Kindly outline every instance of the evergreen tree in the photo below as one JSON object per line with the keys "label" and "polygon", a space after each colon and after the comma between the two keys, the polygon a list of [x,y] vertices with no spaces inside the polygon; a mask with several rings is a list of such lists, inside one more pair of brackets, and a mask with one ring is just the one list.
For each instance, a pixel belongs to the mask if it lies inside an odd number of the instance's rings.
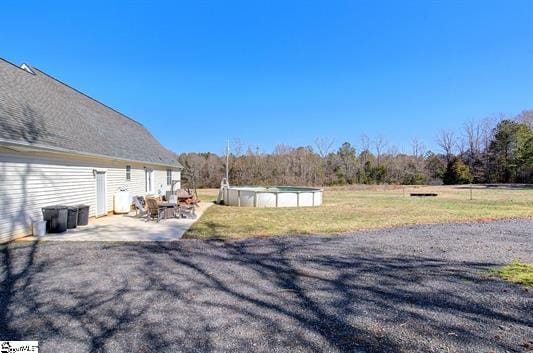
{"label": "evergreen tree", "polygon": [[444,184],[448,185],[459,184],[466,184],[472,182],[472,176],[470,172],[469,167],[459,158],[454,158],[448,162],[446,170],[444,174],[443,179]]}

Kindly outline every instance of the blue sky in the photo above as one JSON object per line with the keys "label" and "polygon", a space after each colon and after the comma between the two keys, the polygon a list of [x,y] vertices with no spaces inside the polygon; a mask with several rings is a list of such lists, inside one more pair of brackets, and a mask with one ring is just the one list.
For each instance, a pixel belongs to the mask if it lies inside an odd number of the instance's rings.
{"label": "blue sky", "polygon": [[420,138],[428,147],[435,148],[435,137],[440,128],[459,130],[465,121],[499,113],[515,114],[533,105],[533,1],[428,1],[302,1],[191,1],[187,2],[115,1],[88,1],[84,4],[73,2],[4,0],[0,5],[0,56],[17,64],[27,62],[141,122],[165,145],[176,152],[193,151],[222,152],[226,138],[241,140],[244,145],[258,146],[268,152],[277,144],[310,145],[318,137],[333,138],[339,144],[347,140],[357,145],[362,133],[373,137],[380,135],[407,152],[412,138]]}

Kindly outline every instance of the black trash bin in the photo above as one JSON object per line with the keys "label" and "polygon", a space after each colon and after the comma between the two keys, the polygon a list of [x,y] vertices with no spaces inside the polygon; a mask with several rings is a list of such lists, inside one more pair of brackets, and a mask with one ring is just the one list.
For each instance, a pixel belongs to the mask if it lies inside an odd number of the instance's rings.
{"label": "black trash bin", "polygon": [[46,227],[48,233],[60,233],[65,232],[67,229],[68,207],[64,206],[57,205],[53,206],[49,206],[42,209],[43,215],[43,220],[47,221],[47,225]]}
{"label": "black trash bin", "polygon": [[68,208],[67,227],[68,229],[72,229],[77,227],[78,221],[78,207],[74,207],[70,206],[66,208]]}
{"label": "black trash bin", "polygon": [[89,214],[89,210],[90,206],[88,205],[78,205],[77,207],[78,211],[77,218],[77,225],[82,226],[88,225]]}

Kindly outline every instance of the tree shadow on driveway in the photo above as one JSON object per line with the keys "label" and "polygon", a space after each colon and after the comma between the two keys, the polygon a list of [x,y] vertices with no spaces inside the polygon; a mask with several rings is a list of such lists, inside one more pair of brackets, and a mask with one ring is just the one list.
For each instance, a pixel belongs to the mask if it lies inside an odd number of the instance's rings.
{"label": "tree shadow on driveway", "polygon": [[[43,243],[38,245],[38,257],[32,249],[36,244],[11,248],[10,273],[3,270],[0,279],[3,288],[9,283],[11,292],[2,291],[0,307],[7,315],[7,321],[0,324],[0,339],[39,339],[45,351],[146,352],[166,351],[193,352],[448,352],[520,351],[520,345],[531,333],[531,295],[519,287],[486,277],[483,272],[494,264],[455,261],[417,256],[395,256],[379,250],[357,246],[355,237],[328,238],[314,237],[226,241],[189,241],[167,243]],[[14,272],[22,274],[12,278]]]}

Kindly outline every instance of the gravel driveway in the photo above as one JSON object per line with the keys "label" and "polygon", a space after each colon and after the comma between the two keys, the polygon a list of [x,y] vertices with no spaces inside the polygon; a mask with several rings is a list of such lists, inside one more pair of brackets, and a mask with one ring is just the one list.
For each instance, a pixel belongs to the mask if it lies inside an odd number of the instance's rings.
{"label": "gravel driveway", "polygon": [[221,242],[189,240],[153,243],[68,242],[18,243],[0,249],[0,339],[40,340],[40,352],[359,352],[524,352],[533,347],[533,293],[524,288],[489,277],[486,269],[517,259],[533,263],[533,220],[467,224],[419,226],[357,233],[353,235],[333,237],[283,237]]}

